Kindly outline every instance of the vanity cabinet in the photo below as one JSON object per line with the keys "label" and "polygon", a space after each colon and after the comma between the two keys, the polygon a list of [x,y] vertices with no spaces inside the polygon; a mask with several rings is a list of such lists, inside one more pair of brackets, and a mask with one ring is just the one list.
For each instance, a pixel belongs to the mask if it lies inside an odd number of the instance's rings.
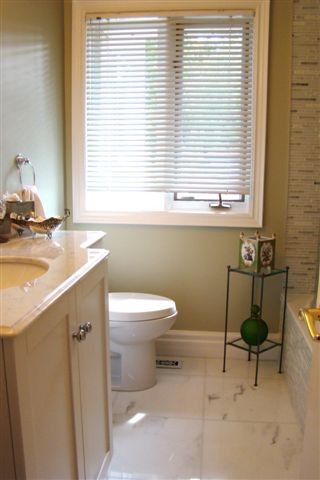
{"label": "vanity cabinet", "polygon": [[[20,479],[93,479],[104,473],[109,463],[112,449],[110,392],[108,324],[108,309],[105,303],[105,294],[107,290],[107,261],[105,258],[34,320],[32,324],[15,337],[2,338],[4,372],[9,418],[9,426],[5,442],[9,451],[12,447],[15,478]],[[6,469],[10,472],[10,456],[8,456]],[[89,333],[83,332],[79,325],[85,325]]]}

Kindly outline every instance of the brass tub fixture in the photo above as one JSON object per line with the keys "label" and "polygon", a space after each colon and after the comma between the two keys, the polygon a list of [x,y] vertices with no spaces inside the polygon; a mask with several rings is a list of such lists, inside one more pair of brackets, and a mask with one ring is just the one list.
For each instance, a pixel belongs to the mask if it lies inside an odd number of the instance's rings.
{"label": "brass tub fixture", "polygon": [[320,333],[317,329],[316,325],[316,321],[320,321],[320,308],[310,308],[306,309],[302,308],[299,311],[299,317],[300,319],[305,321],[307,325],[310,334],[313,340],[317,340],[320,341]]}

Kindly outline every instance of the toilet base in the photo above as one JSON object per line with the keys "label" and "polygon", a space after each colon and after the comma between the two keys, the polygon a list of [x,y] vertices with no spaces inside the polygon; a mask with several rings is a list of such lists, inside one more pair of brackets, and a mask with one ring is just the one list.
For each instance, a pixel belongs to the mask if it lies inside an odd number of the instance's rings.
{"label": "toilet base", "polygon": [[155,341],[149,341],[132,345],[128,344],[123,345],[114,343],[111,339],[110,345],[111,355],[111,374],[112,390],[119,391],[138,391],[150,388],[156,384],[156,360]]}

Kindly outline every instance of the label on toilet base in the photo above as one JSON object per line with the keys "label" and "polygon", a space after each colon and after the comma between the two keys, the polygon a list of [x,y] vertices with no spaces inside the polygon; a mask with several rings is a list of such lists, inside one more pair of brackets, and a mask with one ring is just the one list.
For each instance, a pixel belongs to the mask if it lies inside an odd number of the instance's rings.
{"label": "label on toilet base", "polygon": [[159,368],[182,368],[182,366],[183,362],[180,360],[176,360],[160,359],[156,359],[156,367]]}

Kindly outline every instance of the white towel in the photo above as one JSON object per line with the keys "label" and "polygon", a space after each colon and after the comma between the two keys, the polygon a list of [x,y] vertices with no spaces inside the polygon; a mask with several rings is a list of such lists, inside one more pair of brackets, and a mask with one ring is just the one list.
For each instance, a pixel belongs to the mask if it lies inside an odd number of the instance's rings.
{"label": "white towel", "polygon": [[21,190],[21,195],[22,201],[34,201],[35,207],[35,217],[41,217],[45,219],[46,218],[43,205],[37,188],[34,184],[33,186],[24,186],[22,192]]}

